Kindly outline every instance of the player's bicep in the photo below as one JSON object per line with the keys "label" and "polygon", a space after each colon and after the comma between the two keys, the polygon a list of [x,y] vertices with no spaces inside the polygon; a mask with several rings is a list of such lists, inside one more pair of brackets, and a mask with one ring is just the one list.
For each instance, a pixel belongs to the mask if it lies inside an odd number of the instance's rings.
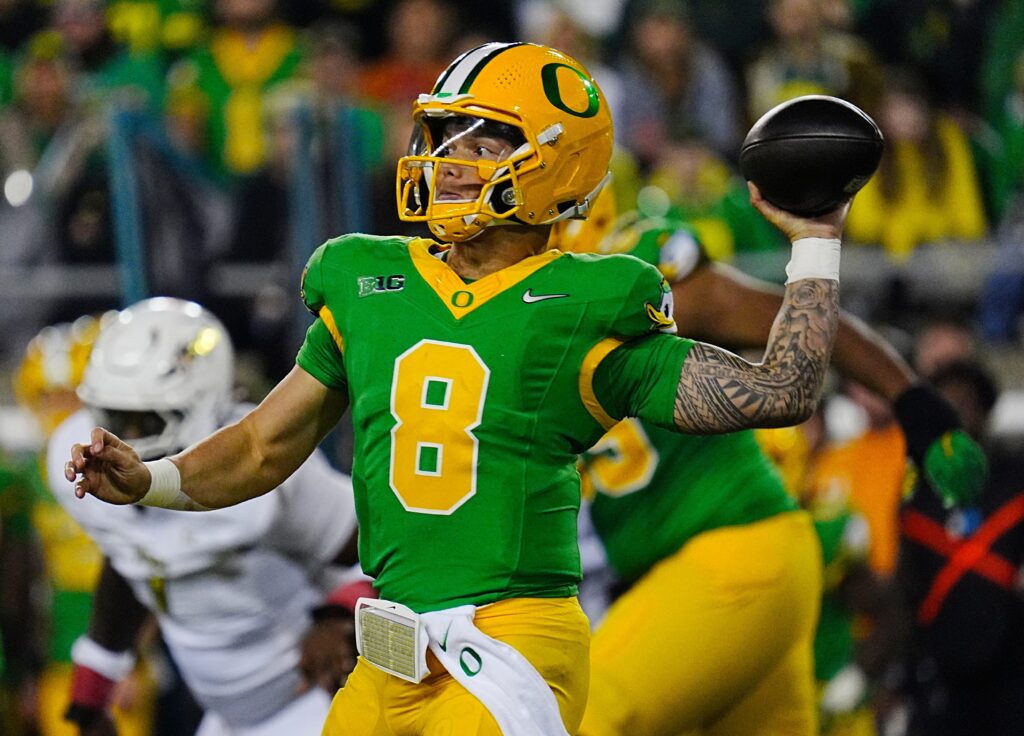
{"label": "player's bicep", "polygon": [[693,342],[687,339],[661,334],[655,334],[623,344],[607,355],[597,367],[594,377],[594,393],[607,413],[614,418],[637,417],[663,427],[675,429],[673,410],[680,371]]}

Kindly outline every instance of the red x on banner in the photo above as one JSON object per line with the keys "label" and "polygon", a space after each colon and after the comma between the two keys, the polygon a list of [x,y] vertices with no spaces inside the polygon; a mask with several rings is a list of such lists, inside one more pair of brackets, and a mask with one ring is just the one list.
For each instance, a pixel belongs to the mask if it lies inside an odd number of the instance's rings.
{"label": "red x on banner", "polygon": [[1024,519],[1024,493],[1016,496],[993,513],[971,536],[961,539],[950,534],[945,527],[929,517],[915,510],[908,510],[904,514],[901,526],[906,537],[948,558],[948,562],[935,578],[928,594],[918,610],[917,619],[920,624],[930,623],[938,615],[944,601],[958,581],[970,570],[1001,587],[1011,589],[1015,584],[1018,572],[1014,565],[999,555],[990,551],[991,546],[1003,535]]}

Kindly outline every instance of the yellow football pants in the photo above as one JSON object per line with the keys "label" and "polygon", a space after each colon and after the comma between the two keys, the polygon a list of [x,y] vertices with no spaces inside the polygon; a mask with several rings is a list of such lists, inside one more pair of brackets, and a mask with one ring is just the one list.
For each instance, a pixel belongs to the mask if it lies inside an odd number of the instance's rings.
{"label": "yellow football pants", "polygon": [[[345,685],[336,695],[323,730],[323,736],[501,736],[497,724],[481,703],[448,674],[432,653],[428,652],[429,676],[417,685],[387,674],[360,658]],[[583,714],[588,688],[590,631],[587,619],[575,598],[552,599],[511,599],[478,608],[474,624],[484,633],[514,647],[533,665],[550,686],[556,698],[567,730],[575,734]]]}
{"label": "yellow football pants", "polygon": [[682,732],[720,736],[812,736],[817,728],[812,644],[821,598],[821,552],[810,518],[800,510],[749,525],[723,528],[698,535],[674,555],[660,562],[612,606],[593,636],[590,698],[580,732],[581,736],[679,736]]}

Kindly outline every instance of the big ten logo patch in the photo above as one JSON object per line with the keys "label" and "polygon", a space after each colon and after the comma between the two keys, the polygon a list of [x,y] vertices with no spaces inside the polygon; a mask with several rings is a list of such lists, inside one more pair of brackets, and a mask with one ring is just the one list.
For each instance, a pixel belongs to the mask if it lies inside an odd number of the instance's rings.
{"label": "big ten logo patch", "polygon": [[365,297],[376,293],[395,292],[403,290],[404,286],[404,275],[400,274],[385,276],[364,276],[358,278],[358,297]]}

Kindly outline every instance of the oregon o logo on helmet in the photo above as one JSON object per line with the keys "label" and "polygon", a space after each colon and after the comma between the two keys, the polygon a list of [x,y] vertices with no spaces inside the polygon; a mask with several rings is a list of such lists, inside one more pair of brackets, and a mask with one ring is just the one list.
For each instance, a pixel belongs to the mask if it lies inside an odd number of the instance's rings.
{"label": "oregon o logo on helmet", "polygon": [[[554,62],[545,65],[541,71],[543,87],[547,99],[557,108],[577,117],[587,118],[595,116],[600,108],[600,98],[596,88],[583,72],[563,63]],[[579,78],[586,93],[588,102],[586,109],[582,110],[573,110],[563,100],[558,80],[558,71],[562,68],[567,69]]]}
{"label": "oregon o logo on helmet", "polygon": [[462,649],[459,656],[459,662],[462,670],[467,676],[472,677],[479,673],[482,669],[483,665],[481,656],[473,649],[467,646]]}

